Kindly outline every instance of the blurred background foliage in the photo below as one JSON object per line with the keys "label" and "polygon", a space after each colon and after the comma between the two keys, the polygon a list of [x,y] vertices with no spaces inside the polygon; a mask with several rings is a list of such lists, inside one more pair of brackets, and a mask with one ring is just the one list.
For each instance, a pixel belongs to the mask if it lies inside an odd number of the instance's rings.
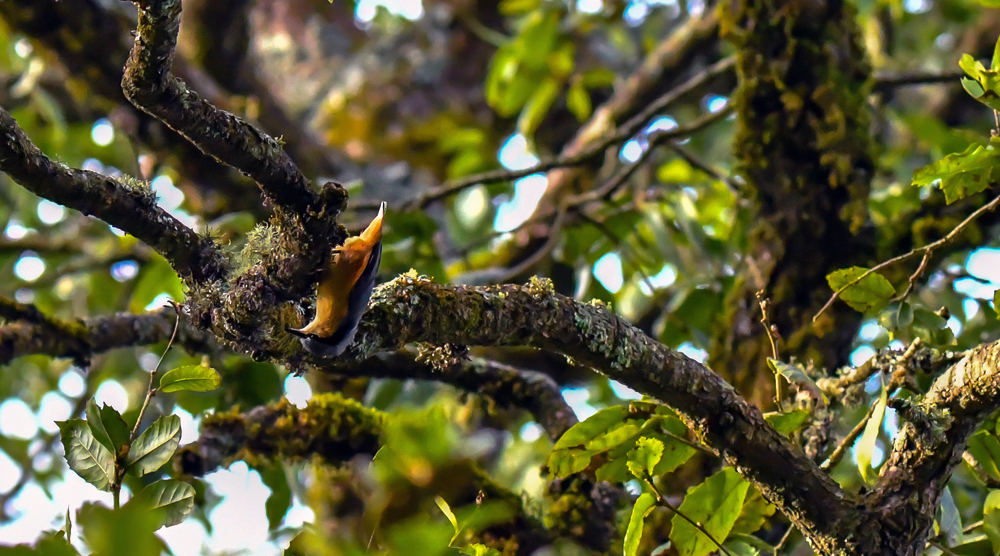
{"label": "blurred background foliage", "polygon": [[[187,0],[178,61],[180,76],[218,103],[281,137],[311,177],[338,179],[350,188],[352,205],[341,221],[355,232],[368,223],[378,200],[389,201],[381,274],[387,279],[413,269],[440,282],[521,281],[533,274],[551,276],[558,291],[582,300],[600,300],[662,342],[704,361],[747,249],[755,214],[733,165],[734,116],[728,115],[663,147],[650,144],[655,134],[728,109],[737,82],[731,73],[708,80],[584,169],[598,185],[639,159],[628,180],[560,224],[539,205],[546,188],[546,173],[470,185],[429,203],[420,200],[445,182],[496,169],[521,170],[555,156],[671,36],[702,24],[664,74],[650,79],[615,116],[620,124],[653,100],[733,51],[719,36],[705,0],[457,0],[364,1],[285,0],[233,1]],[[539,499],[547,484],[539,469],[552,444],[525,412],[502,411],[485,400],[433,382],[376,380],[341,388],[367,405],[391,413],[398,458],[338,471],[315,464],[238,466],[199,482],[198,519],[161,533],[178,555],[204,542],[208,553],[275,553],[304,527],[311,533],[296,540],[309,553],[365,553],[373,516],[356,509],[379,497],[388,508],[401,478],[412,487],[414,473],[461,472],[460,459],[478,460],[504,488]],[[95,18],[73,25],[50,14],[29,14],[31,1],[0,4],[0,101],[43,152],[71,166],[147,181],[168,210],[196,229],[215,235],[237,255],[254,225],[268,215],[254,186],[204,157],[192,163],[168,129],[151,125],[120,96],[101,64],[120,68],[125,59],[90,59]],[[4,362],[0,383],[0,541],[32,541],[83,500],[105,500],[67,473],[53,421],[79,415],[91,395],[133,419],[163,345],[114,351],[96,356],[88,370],[41,354]],[[0,292],[62,319],[151,310],[185,297],[181,282],[162,257],[106,224],[36,197],[4,177],[0,183]],[[914,170],[989,138],[995,116],[963,92],[957,78],[910,87],[876,82],[870,101],[878,162],[867,204],[870,232],[878,249],[877,262],[944,236],[966,215],[932,186],[911,187]],[[961,351],[998,337],[994,293],[1000,286],[1000,247],[995,225],[988,220],[968,230],[961,245],[940,256],[907,302],[908,322],[893,321],[897,304],[860,322],[849,358],[814,371],[817,376],[864,362],[880,349],[900,349],[919,336],[930,346]],[[961,53],[988,59],[1000,25],[1000,11],[970,0],[880,0],[855,2],[862,39],[876,76],[954,73]],[[202,412],[254,407],[286,396],[300,404],[318,384],[288,375],[284,369],[231,353],[207,354],[224,379],[219,391],[158,397],[156,413],[182,415],[185,443],[195,439]],[[628,388],[537,354],[483,350],[477,354],[552,373],[579,417],[635,397]],[[383,547],[410,554],[440,554],[454,532],[443,514],[413,512],[424,493],[412,493],[412,508],[386,520]],[[134,11],[127,3],[63,0],[62,4],[105,22],[123,22],[120,36],[100,38],[126,54]],[[964,467],[953,480],[954,504],[967,522],[981,518],[984,487]],[[232,484],[242,481],[246,491],[266,496],[266,505],[233,507]],[[682,468],[668,490],[676,495],[706,474]],[[164,367],[198,363],[203,355],[172,350]],[[889,414],[872,462],[889,447],[896,422]],[[78,520],[104,523],[126,519],[91,508]],[[860,483],[857,467],[842,464],[836,475],[845,484]],[[233,534],[233,512],[257,528],[257,533]],[[844,433],[860,419],[863,407],[837,421]],[[324,544],[329,537],[343,540],[343,552]],[[899,292],[912,268],[893,279]],[[511,275],[536,252],[543,256]],[[132,553],[159,553],[151,544]],[[87,541],[95,550],[113,540]],[[664,540],[650,534],[648,550]]]}

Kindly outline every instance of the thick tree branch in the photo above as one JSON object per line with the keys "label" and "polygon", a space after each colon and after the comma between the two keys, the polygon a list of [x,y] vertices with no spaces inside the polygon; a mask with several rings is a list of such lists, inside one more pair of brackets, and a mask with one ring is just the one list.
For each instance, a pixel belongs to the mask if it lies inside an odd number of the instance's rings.
{"label": "thick tree branch", "polygon": [[969,438],[986,417],[1000,405],[1000,341],[975,348],[937,379],[919,404],[896,407],[907,421],[894,442],[893,451],[882,469],[878,482],[866,504],[882,518],[881,522],[895,541],[894,553],[904,555],[922,554],[944,489],[955,468],[962,460]]}
{"label": "thick tree branch", "polygon": [[[141,315],[125,314],[105,316],[70,322],[58,320],[43,315],[41,319],[6,317],[9,323],[0,327],[0,365],[5,365],[15,358],[26,355],[41,354],[57,357],[71,357],[85,362],[91,355],[119,348],[154,344],[169,340],[174,325],[175,315],[173,309],[166,308],[155,312]],[[176,343],[191,353],[211,353],[217,349],[214,339],[210,334],[182,323]],[[21,314],[30,314],[30,309]]]}
{"label": "thick tree branch", "polygon": [[547,283],[536,282],[524,287],[509,285],[477,288],[440,286],[419,278],[402,277],[376,290],[373,304],[359,330],[357,345],[362,353],[398,349],[410,342],[476,345],[526,345],[559,352],[591,366],[627,386],[669,404],[686,417],[688,423],[706,443],[716,449],[794,522],[816,544],[831,547],[836,533],[857,528],[860,517],[847,494],[792,443],[774,430],[763,418],[759,410],[745,401],[720,377],[701,364],[654,341],[627,322],[600,305],[580,303],[553,292]]}
{"label": "thick tree branch", "polygon": [[[200,439],[177,450],[174,456],[174,470],[186,475],[203,476],[240,458],[256,465],[277,461],[302,461],[317,456],[325,463],[335,465],[343,464],[360,455],[373,456],[383,445],[382,435],[385,418],[382,413],[335,394],[325,394],[314,397],[305,408],[300,409],[285,400],[241,414],[238,410],[207,416],[202,423]],[[501,529],[524,544],[518,554],[526,554],[552,540],[552,535],[535,519],[524,514],[521,497],[495,483],[473,460],[459,459],[448,466],[450,473],[440,472],[420,487],[420,492],[429,492],[465,504],[464,498],[475,499],[478,492],[486,501],[502,503],[512,509],[515,517]],[[404,495],[408,513],[420,512],[419,492],[415,491]]]}
{"label": "thick tree branch", "polygon": [[156,117],[187,138],[204,152],[238,169],[256,181],[269,200],[279,207],[307,218],[322,211],[321,198],[275,139],[231,113],[218,109],[170,73],[177,42],[181,5],[180,0],[148,0],[135,2],[139,8],[139,19],[135,43],[126,66],[122,87],[128,99],[141,109]]}
{"label": "thick tree branch", "polygon": [[128,184],[96,172],[72,168],[49,159],[27,137],[10,114],[0,107],[0,132],[2,136],[0,147],[0,169],[25,188],[40,196],[98,218],[136,237],[164,256],[182,277],[190,277],[197,281],[217,279],[227,274],[228,264],[211,239],[200,236],[157,205],[155,192],[139,183]]}
{"label": "thick tree branch", "polygon": [[553,442],[578,421],[575,414],[563,397],[558,386],[553,379],[541,373],[521,370],[501,363],[481,359],[461,360],[438,366],[417,360],[409,354],[398,352],[390,354],[380,354],[367,359],[342,366],[320,368],[321,372],[339,375],[378,378],[430,380],[450,384],[463,390],[487,396],[503,407],[525,409],[531,413]]}

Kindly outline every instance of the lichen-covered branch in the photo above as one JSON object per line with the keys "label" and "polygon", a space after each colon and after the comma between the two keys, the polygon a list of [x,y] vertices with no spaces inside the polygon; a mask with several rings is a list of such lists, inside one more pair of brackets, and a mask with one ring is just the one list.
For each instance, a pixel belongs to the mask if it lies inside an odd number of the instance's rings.
{"label": "lichen-covered branch", "polygon": [[832,546],[836,533],[857,528],[860,517],[849,496],[793,443],[771,428],[758,409],[739,396],[731,386],[705,366],[654,341],[602,305],[580,303],[552,291],[549,284],[538,280],[527,286],[457,287],[440,286],[420,278],[402,277],[375,290],[372,305],[358,332],[356,344],[363,354],[399,349],[407,343],[531,346],[563,353],[642,393],[652,396],[676,408],[705,443],[716,449],[778,507],[817,545]]}
{"label": "lichen-covered branch", "polygon": [[977,347],[938,377],[919,404],[899,404],[897,409],[906,420],[895,440],[892,453],[883,467],[876,487],[868,497],[867,505],[880,519],[878,523],[887,530],[883,533],[896,541],[892,548],[895,554],[906,555],[922,554],[944,489],[954,469],[961,461],[970,436],[977,428],[1000,404],[1000,341]]}
{"label": "lichen-covered branch", "polygon": [[[57,357],[71,357],[82,363],[87,362],[91,355],[115,349],[166,342],[171,336],[176,315],[173,309],[167,308],[154,312],[140,315],[124,314],[97,317],[78,321],[64,321],[43,315],[39,318],[30,318],[5,316],[8,323],[0,327],[0,365],[5,365],[15,358],[26,355],[41,354]],[[210,353],[218,350],[211,334],[182,323],[176,343],[192,353]],[[26,315],[35,314],[30,309],[19,313]]]}
{"label": "lichen-covered branch", "polygon": [[460,389],[486,396],[502,407],[528,410],[553,442],[578,421],[575,414],[562,395],[559,387],[553,379],[541,373],[521,370],[501,363],[476,358],[464,360],[450,361],[437,365],[417,360],[409,354],[398,352],[389,354],[379,354],[371,358],[341,366],[320,367],[318,371],[339,375],[378,378],[429,380],[450,384]]}
{"label": "lichen-covered branch", "polygon": [[268,199],[278,207],[308,219],[322,211],[322,202],[310,183],[284,151],[278,141],[231,113],[218,109],[170,73],[177,43],[181,6],[180,0],[148,0],[135,2],[140,9],[135,43],[125,68],[122,87],[128,99],[141,109],[159,119],[187,138],[204,152],[241,171],[256,181]]}
{"label": "lichen-covered branch", "polygon": [[[243,415],[237,410],[205,417],[198,440],[181,448],[174,456],[174,467],[177,472],[187,475],[202,476],[239,459],[251,465],[259,465],[282,461],[302,461],[317,457],[325,464],[340,465],[360,455],[373,456],[383,445],[382,435],[387,415],[335,394],[323,394],[313,397],[305,408],[299,409],[286,400],[256,408]],[[488,502],[505,504],[513,513],[510,522],[491,525],[489,538],[495,540],[499,536],[512,537],[519,554],[527,554],[553,540],[553,536],[535,519],[524,514],[520,496],[498,485],[474,461],[462,459],[425,484],[421,481],[420,492],[438,493],[448,491],[454,496],[466,488],[474,501],[478,492]],[[420,512],[419,501],[420,493],[400,486],[408,513]],[[456,480],[457,475],[469,480]],[[448,484],[451,488],[442,488],[442,484]],[[396,506],[391,500],[386,506]]]}
{"label": "lichen-covered branch", "polygon": [[95,217],[136,237],[165,257],[180,275],[197,281],[217,279],[227,274],[228,264],[211,239],[200,236],[157,205],[155,192],[140,182],[127,183],[96,172],[72,168],[49,159],[27,137],[10,114],[0,107],[0,169],[25,188],[40,196]]}

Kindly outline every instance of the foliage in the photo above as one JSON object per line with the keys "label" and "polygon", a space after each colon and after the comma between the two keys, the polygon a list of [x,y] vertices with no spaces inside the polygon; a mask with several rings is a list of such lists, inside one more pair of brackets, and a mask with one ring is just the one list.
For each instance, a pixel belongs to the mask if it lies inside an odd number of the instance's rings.
{"label": "foliage", "polygon": [[[262,60],[250,70],[192,54],[207,35],[182,35],[178,68],[211,101],[274,133],[309,175],[355,179],[341,223],[355,232],[375,201],[389,201],[380,275],[387,280],[410,270],[444,283],[524,282],[534,274],[551,276],[555,291],[608,309],[669,348],[743,369],[767,387],[739,393],[761,405],[765,422],[821,462],[855,430],[845,457],[824,468],[848,492],[874,488],[904,419],[943,368],[924,362],[983,345],[999,334],[1000,277],[973,260],[1000,261],[996,214],[974,212],[996,196],[1000,162],[994,110],[1000,110],[1000,43],[972,23],[996,16],[994,2],[940,1],[919,12],[909,3],[854,2],[872,66],[872,139],[881,143],[864,196],[830,208],[857,191],[798,178],[776,195],[739,166],[754,153],[731,152],[746,98],[764,77],[723,72],[627,129],[655,101],[733,50],[707,22],[721,6],[681,3],[538,0],[460,3],[424,0],[422,17],[410,20],[381,7],[360,20],[365,3],[303,4],[309,15],[256,13],[247,49]],[[0,102],[42,151],[63,164],[119,178],[127,189],[158,194],[160,206],[185,225],[222,244],[235,278],[206,285],[184,280],[160,253],[98,219],[61,208],[4,177],[0,187],[0,291],[5,307],[0,329],[17,338],[22,325],[41,326],[43,339],[119,312],[150,315],[168,301],[212,300],[211,317],[238,301],[233,292],[248,283],[268,285],[248,312],[260,322],[188,323],[213,328],[215,339],[167,338],[159,324],[141,330],[144,340],[67,358],[47,346],[7,361],[0,372],[0,407],[50,419],[25,435],[0,422],[0,454],[25,482],[0,498],[5,503],[29,483],[51,492],[72,472],[114,501],[70,508],[62,530],[41,533],[33,543],[0,548],[3,554],[161,554],[163,528],[198,520],[210,531],[220,497],[182,466],[203,453],[181,447],[181,418],[216,419],[209,451],[225,452],[210,469],[244,460],[271,493],[262,501],[270,542],[292,554],[526,554],[547,545],[554,554],[790,554],[804,549],[786,517],[699,430],[690,413],[620,388],[613,369],[591,374],[586,362],[502,348],[524,338],[498,338],[496,346],[423,345],[402,349],[408,364],[379,359],[312,365],[283,331],[314,311],[311,298],[282,299],[275,293],[303,278],[283,274],[290,260],[325,239],[287,232],[298,219],[259,201],[259,194],[125,102],[101,77],[99,58],[70,56],[24,21],[11,0],[0,8],[0,72],[9,86]],[[1000,430],[994,418],[971,435],[965,458],[942,495],[931,543],[959,554],[997,553],[1000,544]],[[314,412],[254,421],[306,369],[310,392],[336,391],[378,419],[346,412],[347,429],[325,436]],[[817,203],[827,220],[802,226],[865,239],[867,254],[830,244],[785,249],[785,226],[813,208],[803,191],[828,186],[835,192]],[[838,69],[816,68],[827,82],[805,95],[792,84],[751,108],[781,107],[795,129],[821,124],[806,105],[841,96]],[[813,145],[795,145],[816,166],[850,172],[848,118],[832,109]],[[883,76],[960,68],[968,77],[904,90]],[[543,411],[575,398],[572,409],[590,416],[549,427]],[[240,444],[256,427],[290,432],[271,445]],[[775,300],[776,316],[739,296],[752,288]],[[228,350],[242,334],[267,347],[249,354]],[[812,339],[839,344],[840,360],[823,360]],[[106,393],[120,390],[143,402],[111,407]],[[534,398],[542,371],[559,398]],[[887,363],[879,357],[909,349],[931,350]],[[773,222],[760,215],[772,206],[792,209]],[[954,50],[990,42],[990,65],[984,53]],[[303,505],[312,509],[311,524],[291,518]],[[702,121],[669,141],[657,135]],[[377,454],[353,451],[376,436]],[[519,382],[500,382],[497,369],[512,370]],[[222,60],[232,53],[219,43],[209,47]],[[60,455],[59,463],[46,467],[39,454]],[[789,282],[779,272],[789,267],[803,270]],[[749,168],[775,177],[786,167]],[[770,149],[782,139],[766,135],[759,142]],[[197,26],[198,2],[185,1]],[[436,321],[413,326],[436,331]]]}

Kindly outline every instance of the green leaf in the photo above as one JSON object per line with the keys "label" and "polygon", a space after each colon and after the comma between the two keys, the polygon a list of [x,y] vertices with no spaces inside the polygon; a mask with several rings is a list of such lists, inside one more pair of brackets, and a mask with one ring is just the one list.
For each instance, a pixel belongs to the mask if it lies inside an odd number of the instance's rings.
{"label": "green leaf", "polygon": [[871,461],[879,431],[881,427],[885,412],[887,401],[887,391],[883,384],[879,399],[875,402],[875,410],[867,423],[864,431],[856,446],[856,460],[860,474],[867,484],[873,484],[876,478],[872,472]]}
{"label": "green leaf", "polygon": [[[991,70],[995,71],[1000,70],[1000,36],[998,36],[998,40],[995,44],[994,52],[991,63]],[[991,3],[995,5],[991,7],[1000,7],[1000,0],[987,0]]]}
{"label": "green leaf", "polygon": [[132,556],[160,556],[166,548],[162,541],[153,533],[161,525],[160,519],[156,512],[144,511],[139,504],[134,505],[130,503],[114,510],[92,503],[86,503],[77,513],[77,524],[87,545],[91,550],[91,554],[103,556],[127,555]]}
{"label": "green leaf", "polygon": [[630,450],[627,456],[627,466],[632,475],[638,478],[642,478],[652,474],[654,469],[662,457],[664,452],[664,444],[658,439],[647,437],[643,437],[638,440],[634,449]]}
{"label": "green leaf", "polygon": [[170,460],[180,442],[180,418],[174,415],[160,417],[133,442],[126,461],[128,472],[136,476],[142,476],[148,473],[155,471]]}
{"label": "green leaf", "polygon": [[130,312],[137,313],[142,313],[149,304],[159,295],[165,293],[169,295],[174,301],[180,302],[184,299],[182,282],[172,267],[161,257],[157,255],[150,262],[143,266],[135,286],[130,303]]}
{"label": "green leaf", "polygon": [[550,77],[543,80],[538,86],[525,106],[518,121],[518,131],[526,137],[532,137],[535,131],[549,112],[560,91],[561,83],[555,79]]}
{"label": "green leaf", "polygon": [[85,421],[77,418],[66,421],[57,422],[65,454],[65,458],[70,468],[82,478],[100,490],[109,491],[115,476],[114,454],[98,441]]}
{"label": "green leaf", "polygon": [[189,391],[203,392],[215,390],[221,384],[221,375],[213,368],[200,365],[187,365],[170,370],[163,374],[160,380],[160,390],[165,393],[175,392],[184,390]]}
{"label": "green leaf", "polygon": [[644,522],[644,518],[652,511],[656,504],[656,499],[651,493],[643,493],[639,497],[634,505],[625,535],[623,544],[624,548],[623,552],[624,556],[635,556],[642,536]]}
{"label": "green leaf", "polygon": [[113,452],[117,451],[101,419],[100,410],[96,402],[95,398],[90,398],[87,403],[86,410],[86,419],[92,434],[97,441],[109,450]]}
{"label": "green leaf", "polygon": [[937,516],[940,531],[944,536],[947,547],[955,546],[963,538],[963,527],[961,521],[961,516],[949,487],[946,487],[942,493],[941,504],[938,509]]}
{"label": "green leaf", "polygon": [[774,514],[776,510],[775,506],[766,501],[757,489],[755,488],[749,490],[742,507],[739,515],[730,531],[730,535],[739,534],[745,534],[749,535],[757,531],[765,525],[767,519]]}
{"label": "green leaf", "polygon": [[912,324],[914,316],[912,307],[909,303],[904,301],[897,305],[890,306],[881,312],[878,321],[881,326],[890,332],[907,328]]}
{"label": "green leaf", "polygon": [[97,440],[114,454],[118,454],[122,447],[128,444],[130,432],[128,427],[121,415],[112,407],[106,404],[98,408],[95,399],[88,400],[86,416],[89,427]]}
{"label": "green leaf", "polygon": [[[999,289],[994,292],[994,293],[993,297],[994,307],[1000,308],[1000,289]],[[1000,320],[1000,310],[999,312],[998,310],[997,315],[998,320]]]}
{"label": "green leaf", "polygon": [[788,435],[800,429],[808,419],[811,413],[804,409],[795,409],[786,413],[772,412],[764,414],[765,419],[781,434]]}
{"label": "green leaf", "polygon": [[[693,521],[700,524],[711,537],[720,543],[725,540],[741,512],[749,485],[733,468],[726,468],[707,479],[701,484],[689,489],[678,511]],[[672,517],[670,537],[681,556],[705,556],[719,549],[716,544],[679,515]]]}
{"label": "green leaf", "polygon": [[262,481],[271,491],[265,503],[265,512],[268,520],[269,530],[276,530],[281,524],[291,505],[292,495],[284,467],[279,464],[266,467],[258,468]]}
{"label": "green leaf", "polygon": [[553,450],[563,449],[582,445],[607,431],[613,426],[624,422],[628,415],[628,406],[619,405],[610,407],[600,410],[585,420],[574,425],[561,436],[554,445]]}
{"label": "green leaf", "polygon": [[435,502],[439,508],[451,524],[456,534],[460,532],[460,527],[456,517],[446,500],[440,496],[435,496]]}
{"label": "green leaf", "polygon": [[770,368],[784,378],[790,383],[798,385],[805,388],[811,392],[816,400],[825,404],[826,398],[813,379],[806,373],[804,368],[798,364],[788,364],[773,358],[768,358],[768,364]]}
{"label": "green leaf", "polygon": [[169,479],[156,481],[146,486],[137,497],[137,501],[147,509],[157,511],[162,517],[162,527],[170,527],[180,523],[190,515],[194,508],[195,489],[190,484],[177,480]]}
{"label": "green leaf", "polygon": [[501,556],[501,553],[496,549],[477,543],[466,546],[460,549],[459,553],[471,556]]}
{"label": "green leaf", "polygon": [[995,168],[998,163],[997,151],[989,146],[974,144],[961,153],[952,153],[933,163],[914,172],[913,185],[928,185],[937,180],[941,180],[940,188],[945,195],[946,202],[950,203],[986,189],[996,180]]}
{"label": "green leaf", "polygon": [[540,5],[542,0],[502,0],[499,6],[499,10],[501,14],[509,16],[514,15],[523,15],[531,12],[537,9]]}
{"label": "green leaf", "polygon": [[567,107],[580,123],[584,123],[590,116],[592,111],[592,105],[590,95],[586,88],[583,85],[581,80],[575,80],[568,89],[566,99]]}
{"label": "green leaf", "polygon": [[983,509],[983,529],[989,540],[993,548],[993,554],[1000,554],[1000,490],[991,489],[984,502]]}
{"label": "green leaf", "polygon": [[827,275],[827,281],[833,291],[840,292],[840,298],[854,309],[865,314],[876,314],[884,308],[895,293],[894,289],[887,279],[876,272],[869,274],[862,279],[851,284],[865,273],[868,269],[856,266],[835,271]]}
{"label": "green leaf", "polygon": [[994,435],[988,432],[980,431],[972,435],[969,441],[969,445],[967,449],[977,462],[982,470],[991,478],[1000,482],[1000,440]]}

